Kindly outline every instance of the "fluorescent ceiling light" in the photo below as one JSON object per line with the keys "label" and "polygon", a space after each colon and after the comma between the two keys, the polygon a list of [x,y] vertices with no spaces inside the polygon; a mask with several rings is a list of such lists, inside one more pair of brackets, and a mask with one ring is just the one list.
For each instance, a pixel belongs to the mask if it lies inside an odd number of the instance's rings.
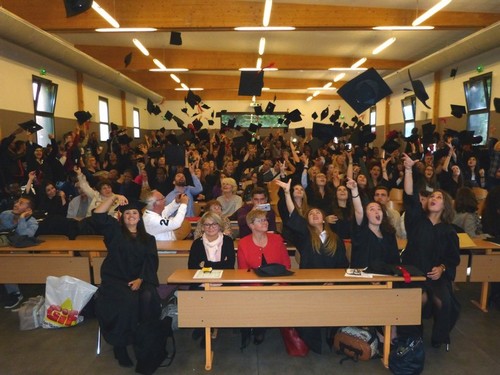
{"label": "fluorescent ceiling light", "polygon": [[366,68],[362,68],[345,67],[341,68],[330,68],[327,70],[334,71],[364,71],[368,69]]}
{"label": "fluorescent ceiling light", "polygon": [[331,82],[326,83],[323,87],[323,89],[327,89],[331,87],[333,83]]}
{"label": "fluorescent ceiling light", "polygon": [[235,27],[234,30],[237,31],[291,31],[295,30],[295,27],[289,26],[267,26],[269,27],[261,26],[251,26],[249,27]]}
{"label": "fluorescent ceiling light", "polygon": [[355,69],[360,67],[362,65],[368,60],[366,59],[368,58],[364,57],[362,58],[356,62],[351,66],[351,69]]}
{"label": "fluorescent ceiling light", "polygon": [[379,27],[375,27],[371,28],[374,30],[385,31],[401,31],[422,30],[433,30],[435,26],[377,26]]}
{"label": "fluorescent ceiling light", "polygon": [[372,51],[372,54],[376,55],[388,47],[396,41],[396,37],[392,37],[390,38],[381,44]]}
{"label": "fluorescent ceiling light", "polygon": [[261,69],[262,65],[262,59],[260,56],[257,60],[256,64],[256,68],[259,70]]}
{"label": "fluorescent ceiling light", "polygon": [[175,88],[175,91],[190,91],[188,90],[195,91],[202,91],[205,89],[201,88],[190,88],[186,86],[188,88]]}
{"label": "fluorescent ceiling light", "polygon": [[138,39],[135,38],[132,40],[135,45],[145,56],[149,56],[149,52],[144,46]]}
{"label": "fluorescent ceiling light", "polygon": [[278,71],[278,68],[274,67],[267,67],[262,69],[254,67],[246,67],[242,68],[239,68],[239,71],[259,71],[263,70],[264,71]]}
{"label": "fluorescent ceiling light", "polygon": [[164,67],[166,68],[161,68],[155,69],[157,68],[149,69],[149,71],[154,72],[185,72],[190,70],[186,68],[170,68]]}
{"label": "fluorescent ceiling light", "polygon": [[323,91],[333,91],[337,89],[334,87],[330,87],[326,88],[322,87],[308,87],[307,90],[310,91],[318,91],[316,90]]}
{"label": "fluorescent ceiling light", "polygon": [[346,74],[345,73],[341,73],[337,75],[336,75],[333,81],[336,82],[340,81],[341,79],[345,77]]}
{"label": "fluorescent ceiling light", "polygon": [[312,95],[314,97],[318,96],[320,93],[320,91],[319,90],[315,91]]}
{"label": "fluorescent ceiling light", "polygon": [[272,4],[272,0],[266,0],[265,5],[263,19],[263,26],[267,27],[269,24],[271,14]]}
{"label": "fluorescent ceiling light", "polygon": [[258,49],[259,55],[263,55],[265,50],[265,47],[266,39],[263,37],[260,38],[259,47],[259,51]]}
{"label": "fluorescent ceiling light", "polygon": [[145,27],[143,28],[99,28],[94,30],[97,32],[154,32],[158,30],[155,28],[149,28]]}
{"label": "fluorescent ceiling light", "polygon": [[163,71],[165,71],[167,69],[165,65],[158,60],[159,59],[154,58],[153,61],[158,67],[160,69]]}
{"label": "fluorescent ceiling light", "polygon": [[418,26],[419,25],[449,4],[450,2],[451,4],[451,0],[442,0],[437,4],[435,5],[420,16],[412,22],[413,27],[414,26]]}
{"label": "fluorescent ceiling light", "polygon": [[186,90],[189,90],[189,88],[186,84],[182,83],[181,82],[181,87]]}
{"label": "fluorescent ceiling light", "polygon": [[308,102],[312,100],[313,98],[313,96],[309,96],[306,100]]}
{"label": "fluorescent ceiling light", "polygon": [[104,18],[109,24],[115,28],[119,28],[120,26],[118,22],[108,13],[94,1],[93,0],[92,7],[92,8]]}
{"label": "fluorescent ceiling light", "polygon": [[271,89],[268,87],[262,87],[261,91],[268,91]]}
{"label": "fluorescent ceiling light", "polygon": [[178,78],[175,74],[171,73],[173,74],[170,74],[170,76],[176,83],[180,83],[181,82],[180,78]]}

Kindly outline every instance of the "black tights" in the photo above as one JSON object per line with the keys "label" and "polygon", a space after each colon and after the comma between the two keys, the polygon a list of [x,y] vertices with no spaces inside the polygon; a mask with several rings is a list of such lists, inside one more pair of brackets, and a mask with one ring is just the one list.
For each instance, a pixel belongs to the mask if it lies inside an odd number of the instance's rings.
{"label": "black tights", "polygon": [[158,318],[161,312],[160,309],[159,301],[156,300],[151,289],[144,288],[139,290],[139,322],[142,322]]}

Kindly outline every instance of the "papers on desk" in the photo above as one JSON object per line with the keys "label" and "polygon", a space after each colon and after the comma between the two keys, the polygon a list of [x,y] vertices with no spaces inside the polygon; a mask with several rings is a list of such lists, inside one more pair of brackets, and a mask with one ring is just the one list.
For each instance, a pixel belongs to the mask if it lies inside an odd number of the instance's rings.
{"label": "papers on desk", "polygon": [[368,268],[356,269],[352,268],[348,268],[344,276],[347,277],[352,277],[369,278],[373,278],[374,274],[370,273],[365,273],[364,271]]}
{"label": "papers on desk", "polygon": [[205,272],[201,269],[197,271],[193,277],[193,279],[219,279],[222,277],[223,271],[224,270],[213,270],[209,272]]}

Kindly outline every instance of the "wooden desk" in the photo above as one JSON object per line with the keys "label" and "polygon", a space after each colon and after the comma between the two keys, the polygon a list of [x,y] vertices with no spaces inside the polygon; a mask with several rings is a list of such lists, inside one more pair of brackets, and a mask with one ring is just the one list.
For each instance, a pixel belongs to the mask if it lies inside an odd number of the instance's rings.
{"label": "wooden desk", "polygon": [[[244,270],[225,270],[221,279],[213,280],[194,280],[196,270],[176,270],[168,279],[168,283],[179,284],[203,284],[204,291],[178,291],[179,327],[204,327],[206,342],[206,370],[212,369],[213,353],[211,347],[211,327],[285,327],[308,326],[384,326],[384,348],[383,365],[388,367],[391,326],[421,324],[421,292],[420,288],[393,289],[393,282],[404,280],[400,277],[384,276],[373,278],[356,278],[344,277],[345,270],[333,269],[296,269],[294,275],[283,277],[260,278],[255,273]],[[218,283],[223,282],[225,286],[211,286],[214,282]],[[424,281],[425,277],[417,277],[414,281]],[[291,285],[272,285],[277,283],[286,283]],[[323,285],[323,283],[335,283],[335,285]],[[262,286],[254,286],[255,283],[265,284]],[[239,284],[248,284],[243,287]]]}

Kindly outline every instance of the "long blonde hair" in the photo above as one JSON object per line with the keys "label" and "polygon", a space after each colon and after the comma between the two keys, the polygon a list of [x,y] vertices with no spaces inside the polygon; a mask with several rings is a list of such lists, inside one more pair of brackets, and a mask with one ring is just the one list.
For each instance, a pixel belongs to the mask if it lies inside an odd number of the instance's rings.
{"label": "long blonde hair", "polygon": [[338,237],[336,233],[332,231],[329,225],[325,223],[323,226],[323,228],[326,233],[326,241],[322,244],[320,237],[320,233],[318,233],[316,228],[309,224],[308,216],[311,211],[315,209],[319,210],[324,220],[326,216],[324,212],[320,209],[312,207],[314,208],[309,208],[305,214],[305,217],[307,221],[307,227],[309,231],[313,250],[320,255],[321,251],[320,250],[322,245],[323,245],[326,255],[333,257],[335,255],[337,248]]}

